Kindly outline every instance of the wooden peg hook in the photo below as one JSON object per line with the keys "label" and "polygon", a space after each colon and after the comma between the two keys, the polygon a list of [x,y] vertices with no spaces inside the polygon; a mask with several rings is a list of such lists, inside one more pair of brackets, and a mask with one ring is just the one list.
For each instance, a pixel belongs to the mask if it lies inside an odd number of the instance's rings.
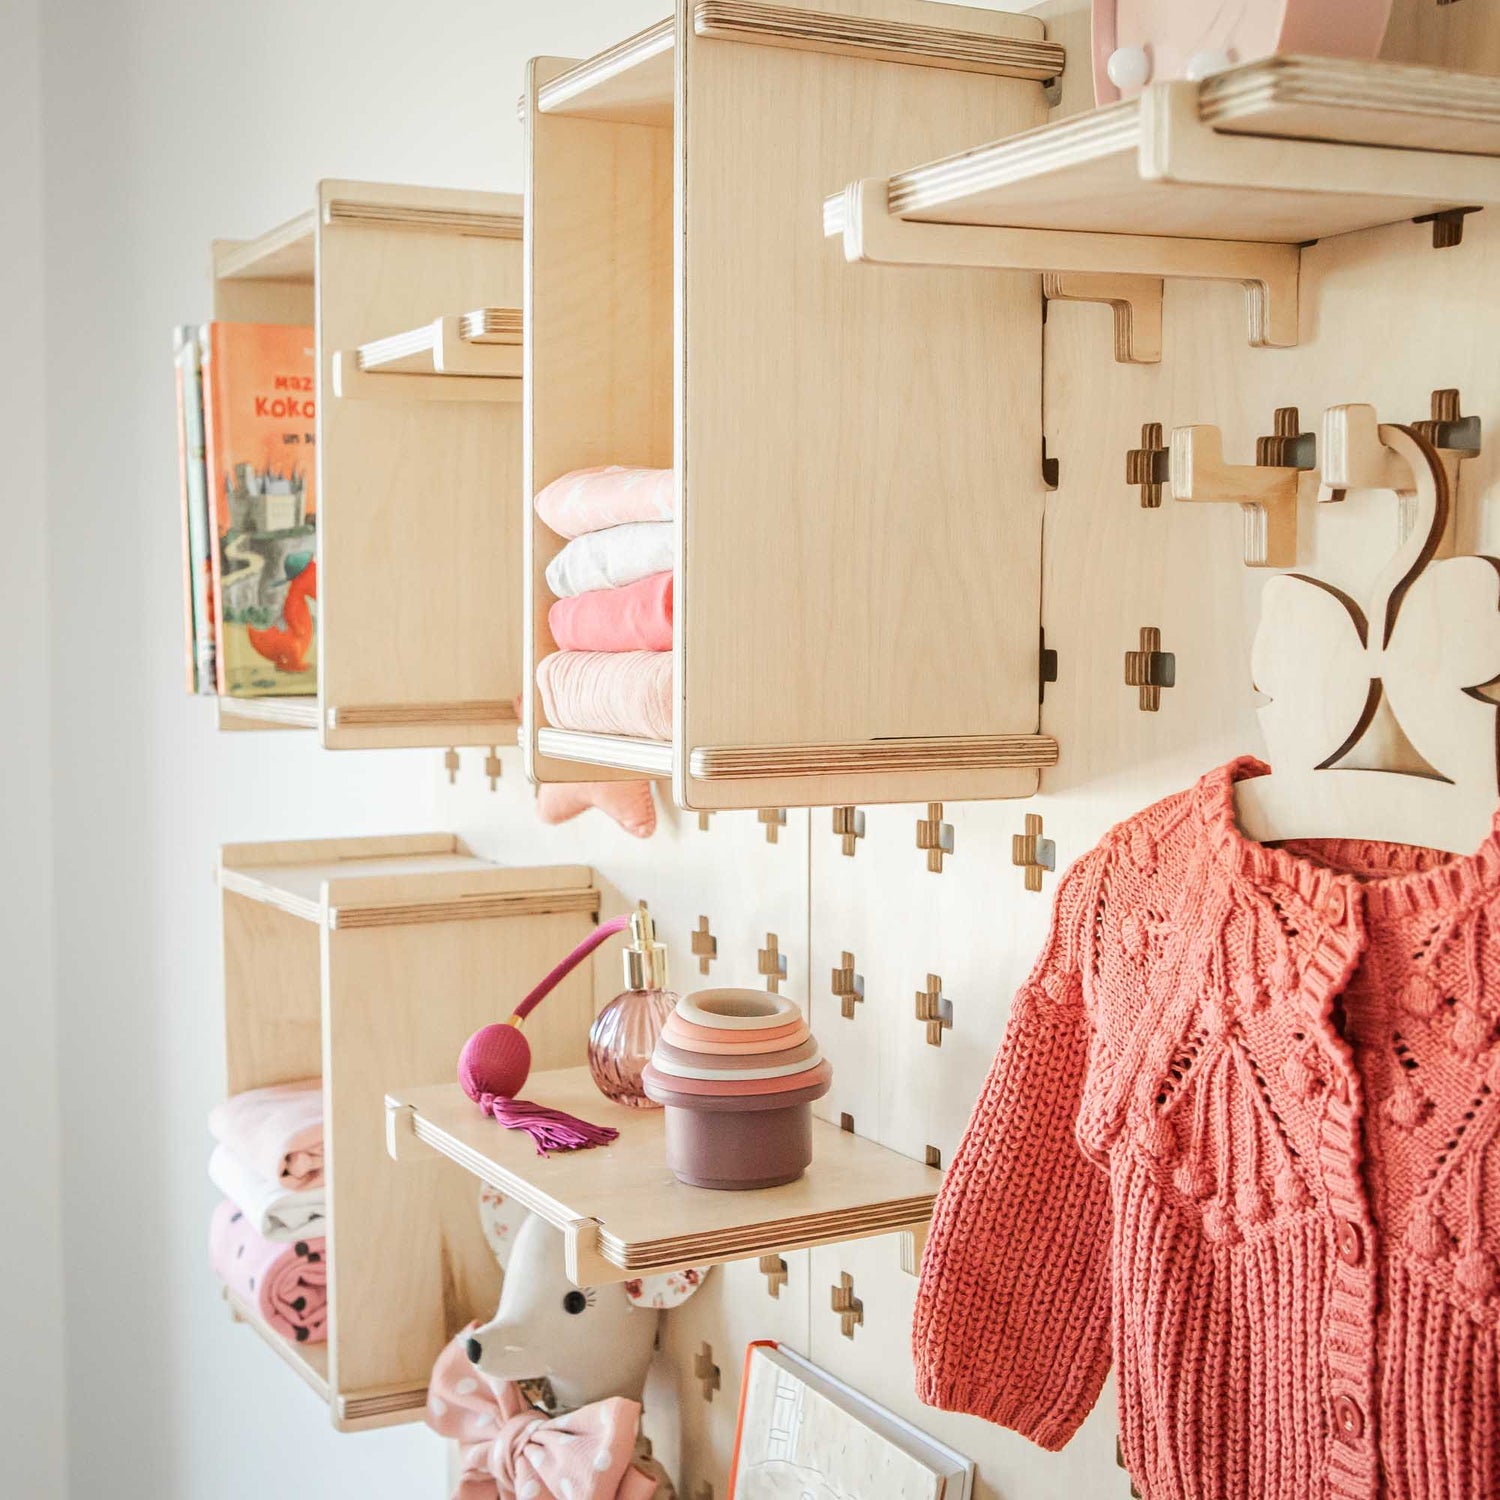
{"label": "wooden peg hook", "polygon": [[1220,428],[1206,424],[1172,429],[1169,468],[1174,499],[1186,502],[1239,503],[1244,518],[1243,559],[1246,566],[1284,568],[1296,563],[1297,498],[1303,471],[1313,468],[1312,442],[1298,431],[1300,417],[1295,406],[1277,409],[1273,434],[1258,440],[1255,465],[1233,465],[1224,463]]}

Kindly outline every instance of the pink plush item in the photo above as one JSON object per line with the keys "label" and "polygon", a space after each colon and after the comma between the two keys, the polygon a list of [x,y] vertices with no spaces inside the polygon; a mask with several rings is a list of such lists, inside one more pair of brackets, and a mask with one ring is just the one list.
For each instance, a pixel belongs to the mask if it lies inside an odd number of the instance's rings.
{"label": "pink plush item", "polygon": [[535,499],[536,512],[553,532],[566,539],[630,522],[671,520],[676,512],[675,482],[673,470],[611,466],[580,469],[563,475],[546,486]]}
{"label": "pink plush item", "polygon": [[537,809],[542,822],[551,826],[567,822],[588,809],[598,807],[628,833],[637,838],[649,838],[655,832],[657,817],[650,781],[620,781],[546,784],[537,788]]}
{"label": "pink plush item", "polygon": [[431,1429],[459,1444],[462,1471],[453,1500],[634,1500],[650,1500],[657,1490],[657,1480],[634,1464],[641,1411],[640,1403],[615,1396],[552,1418],[530,1404],[513,1382],[490,1383],[470,1362],[463,1347],[475,1324],[446,1345],[435,1363],[429,1383],[425,1420]]}
{"label": "pink plush item", "polygon": [[556,728],[588,733],[668,741],[672,733],[672,657],[670,652],[635,651],[620,653],[586,652],[556,652],[542,659],[537,669],[537,682],[547,722]]}
{"label": "pink plush item", "polygon": [[274,1331],[291,1342],[313,1344],[327,1341],[327,1267],[325,1239],[316,1238],[289,1243],[272,1243],[261,1236],[246,1216],[231,1202],[224,1199],[214,1211],[210,1231],[210,1261],[221,1281]]}
{"label": "pink plush item", "polygon": [[321,1079],[313,1078],[251,1090],[235,1096],[214,1107],[209,1116],[209,1132],[254,1174],[289,1190],[302,1191],[320,1186],[323,1181],[323,1105]]}
{"label": "pink plush item", "polygon": [[554,601],[548,615],[549,629],[558,650],[615,652],[672,650],[673,582],[672,572],[660,572],[619,588],[594,590]]}

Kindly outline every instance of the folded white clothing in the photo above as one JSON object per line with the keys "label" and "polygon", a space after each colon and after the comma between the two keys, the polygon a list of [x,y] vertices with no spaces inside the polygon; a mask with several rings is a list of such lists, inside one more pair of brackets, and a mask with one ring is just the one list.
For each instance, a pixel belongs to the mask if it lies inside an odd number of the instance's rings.
{"label": "folded white clothing", "polygon": [[209,1177],[220,1192],[236,1206],[267,1241],[282,1243],[324,1236],[326,1232],[326,1200],[324,1187],[302,1190],[290,1190],[261,1176],[246,1166],[225,1146],[218,1145],[209,1160]]}
{"label": "folded white clothing", "polygon": [[675,523],[668,521],[645,521],[627,523],[578,536],[567,544],[546,567],[547,585],[556,597],[564,598],[595,590],[622,587],[650,575],[673,569]]}

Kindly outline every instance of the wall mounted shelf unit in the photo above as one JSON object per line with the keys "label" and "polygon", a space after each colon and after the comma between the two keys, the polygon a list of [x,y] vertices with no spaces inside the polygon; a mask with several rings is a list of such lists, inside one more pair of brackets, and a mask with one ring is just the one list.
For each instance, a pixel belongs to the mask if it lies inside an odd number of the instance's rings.
{"label": "wall mounted shelf unit", "polygon": [[215,244],[215,318],[315,324],[317,347],[319,701],[310,718],[259,712],[237,699],[220,714],[224,729],[312,723],[329,749],[510,744],[517,730],[512,701],[521,688],[521,435],[519,327],[522,284],[522,206],[519,196],[329,181],[319,187],[317,208],[253,242]]}
{"label": "wall mounted shelf unit", "polygon": [[1500,79],[1389,63],[1282,57],[1245,64],[1202,81],[1153,84],[1137,97],[880,178],[857,180],[825,203],[825,228],[843,241],[847,259],[877,265],[938,266],[1222,279],[1243,283],[1248,295],[1249,340],[1254,345],[1289,346],[1298,343],[1299,246],[1322,238],[1459,209],[1500,204]]}
{"label": "wall mounted shelf unit", "polygon": [[[591,930],[600,900],[591,869],[573,866],[506,869],[474,857],[450,834],[225,846],[220,864],[224,932],[227,1080],[229,1093],[312,1076],[323,1077],[329,1233],[329,1341],[325,1348],[288,1344],[246,1307],[230,1305],[328,1403],[335,1427],[350,1430],[419,1418],[431,1365],[446,1339],[496,1300],[498,1284],[493,1257],[479,1232],[472,1191],[444,1169],[395,1170],[386,1159],[379,1101],[390,1076],[451,1080],[458,1051],[471,1031],[512,1011],[532,979]],[[539,1065],[560,1068],[583,1060],[592,1016],[592,983],[585,969],[566,980],[527,1032]]]}
{"label": "wall mounted shelf unit", "polygon": [[388,1149],[400,1161],[446,1157],[564,1232],[569,1277],[578,1285],[600,1285],[687,1266],[703,1266],[897,1232],[904,1234],[903,1263],[914,1273],[943,1173],[819,1119],[813,1120],[814,1158],[805,1176],[777,1189],[728,1192],[688,1187],[675,1180],[665,1163],[663,1112],[610,1105],[599,1093],[587,1067],[531,1075],[527,1098],[618,1129],[620,1138],[609,1146],[540,1158],[529,1138],[484,1117],[455,1084],[403,1089],[387,1097]]}
{"label": "wall mounted shelf unit", "polygon": [[[1041,302],[1037,278],[927,275],[908,300],[908,277],[849,278],[822,234],[818,206],[827,194],[891,155],[942,153],[982,134],[1023,132],[1046,117],[1043,87],[1066,63],[1035,17],[903,0],[788,6],[721,0],[681,0],[670,19],[588,60],[533,59],[523,103],[527,160],[526,495],[581,467],[614,463],[674,469],[678,498],[671,742],[594,735],[546,722],[536,688],[527,695],[522,738],[529,774],[541,782],[670,776],[678,805],[699,810],[1031,795],[1058,751],[1038,719],[1042,501],[1040,409]],[[562,544],[534,517],[528,524],[526,679],[551,650],[545,569]]]}

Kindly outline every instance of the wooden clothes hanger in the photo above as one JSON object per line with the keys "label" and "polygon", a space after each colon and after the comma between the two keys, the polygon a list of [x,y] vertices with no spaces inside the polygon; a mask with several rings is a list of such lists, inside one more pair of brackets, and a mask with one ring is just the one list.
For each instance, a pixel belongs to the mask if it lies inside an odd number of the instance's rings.
{"label": "wooden clothes hanger", "polygon": [[[1433,560],[1445,535],[1452,500],[1448,475],[1435,448],[1409,427],[1375,424],[1368,408],[1333,408],[1328,432],[1344,435],[1374,430],[1385,452],[1325,464],[1325,473],[1379,474],[1398,489],[1413,524],[1373,586],[1365,607],[1325,581],[1298,574],[1279,575],[1267,583],[1251,659],[1254,684],[1272,700],[1258,711],[1274,772],[1235,784],[1235,812],[1241,832],[1260,842],[1316,838],[1343,838],[1426,846],[1468,856],[1489,837],[1500,796],[1500,707],[1475,691],[1500,679],[1500,561],[1479,555]],[[1383,708],[1389,710],[1427,771],[1362,769],[1340,764],[1358,746]]]}

